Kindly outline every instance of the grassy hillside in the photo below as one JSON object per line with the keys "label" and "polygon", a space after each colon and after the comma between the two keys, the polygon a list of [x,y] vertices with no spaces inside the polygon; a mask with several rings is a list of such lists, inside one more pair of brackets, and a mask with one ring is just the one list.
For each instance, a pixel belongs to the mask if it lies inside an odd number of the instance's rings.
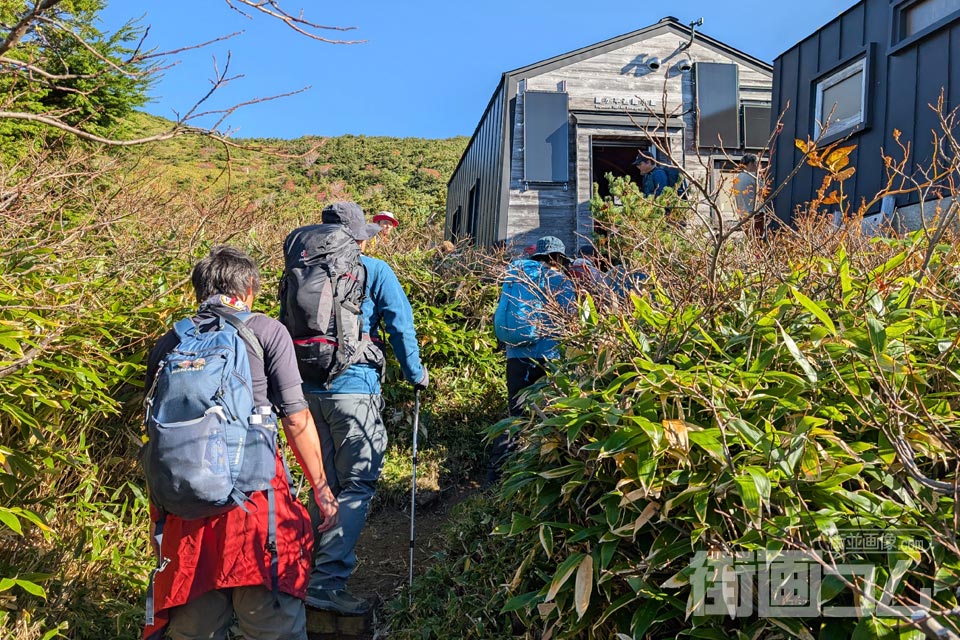
{"label": "grassy hillside", "polygon": [[[339,137],[306,137],[294,140],[264,139],[237,139],[232,147],[201,137],[182,137],[152,144],[125,153],[147,171],[158,176],[160,188],[219,196],[230,193],[248,200],[255,206],[291,207],[295,210],[311,210],[337,199],[352,199],[368,211],[391,210],[406,219],[422,224],[433,214],[442,214],[445,208],[446,183],[466,145],[466,137],[435,140],[347,135]],[[168,128],[168,121],[139,113],[129,124],[131,135],[148,135]]]}

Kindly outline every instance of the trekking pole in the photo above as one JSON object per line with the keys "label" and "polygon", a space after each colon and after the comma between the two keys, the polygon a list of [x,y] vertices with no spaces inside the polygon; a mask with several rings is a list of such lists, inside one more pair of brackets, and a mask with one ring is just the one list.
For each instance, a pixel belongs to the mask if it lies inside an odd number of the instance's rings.
{"label": "trekking pole", "polygon": [[412,602],[412,588],[414,568],[415,519],[416,472],[417,466],[417,444],[419,424],[420,398],[420,389],[415,390],[415,399],[413,429],[412,442],[412,472],[410,530],[410,549],[409,572],[409,579],[408,602]]}

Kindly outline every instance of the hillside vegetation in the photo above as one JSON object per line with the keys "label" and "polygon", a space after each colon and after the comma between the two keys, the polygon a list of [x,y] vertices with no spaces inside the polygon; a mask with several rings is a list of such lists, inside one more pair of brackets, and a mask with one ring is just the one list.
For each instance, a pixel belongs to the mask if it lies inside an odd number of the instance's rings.
{"label": "hillside vegetation", "polygon": [[[316,210],[331,201],[345,199],[357,201],[367,212],[386,210],[397,212],[407,224],[423,225],[432,216],[441,221],[445,213],[446,183],[468,140],[463,137],[440,140],[358,136],[349,135],[338,137],[307,137],[294,140],[264,139],[239,139],[236,146],[228,146],[211,139],[197,136],[187,136],[145,146],[128,153],[144,172],[158,176],[161,188],[212,197],[230,195],[250,209],[264,207],[302,213]],[[160,118],[139,114],[128,123],[124,135],[140,137],[169,129],[171,123]]]}
{"label": "hillside vegetation", "polygon": [[[181,138],[117,153],[55,138],[46,143],[39,138],[0,174],[0,460],[0,637],[136,638],[142,623],[144,588],[153,562],[147,541],[147,504],[136,458],[142,432],[141,389],[146,354],[156,338],[195,306],[188,280],[191,265],[215,243],[229,242],[250,251],[261,263],[264,283],[258,309],[276,314],[274,293],[282,262],[280,247],[285,234],[300,223],[317,221],[323,205],[336,198],[354,198],[369,210],[392,209],[404,223],[397,237],[377,254],[394,263],[414,305],[423,357],[434,381],[424,400],[420,480],[425,490],[470,474],[481,461],[480,431],[500,416],[502,369],[487,321],[495,293],[481,260],[442,260],[434,248],[443,214],[444,182],[466,141],[359,137],[292,141],[238,141],[238,145],[263,147],[263,151],[209,146],[205,139]],[[408,491],[412,389],[401,382],[397,365],[388,363],[385,414],[392,441],[380,499]],[[155,119],[140,115],[130,127],[146,127]]]}

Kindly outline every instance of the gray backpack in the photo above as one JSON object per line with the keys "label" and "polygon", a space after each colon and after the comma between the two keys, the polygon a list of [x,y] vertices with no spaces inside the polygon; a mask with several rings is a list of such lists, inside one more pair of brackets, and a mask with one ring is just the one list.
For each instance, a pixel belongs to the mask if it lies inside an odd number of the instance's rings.
{"label": "gray backpack", "polygon": [[361,307],[365,296],[367,273],[360,259],[360,248],[352,236],[340,224],[320,224],[297,228],[289,234],[284,243],[285,270],[279,287],[280,320],[287,328],[293,340],[300,372],[304,380],[327,386],[351,365],[362,360],[365,350]]}

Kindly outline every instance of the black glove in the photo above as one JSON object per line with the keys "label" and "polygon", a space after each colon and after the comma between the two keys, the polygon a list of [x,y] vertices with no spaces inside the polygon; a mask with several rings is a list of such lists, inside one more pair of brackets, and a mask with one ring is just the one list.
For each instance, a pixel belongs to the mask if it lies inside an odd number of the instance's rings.
{"label": "black glove", "polygon": [[427,389],[429,385],[429,376],[427,371],[424,367],[422,379],[413,386],[418,391],[422,391]]}

